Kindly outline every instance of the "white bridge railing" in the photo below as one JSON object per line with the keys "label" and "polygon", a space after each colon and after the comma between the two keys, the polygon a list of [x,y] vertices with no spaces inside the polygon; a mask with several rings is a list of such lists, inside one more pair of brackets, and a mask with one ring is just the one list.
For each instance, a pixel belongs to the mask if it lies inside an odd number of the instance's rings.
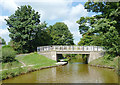
{"label": "white bridge railing", "polygon": [[104,51],[103,47],[97,46],[39,46],[41,47],[37,47],[37,52],[50,51],[54,51],[52,50],[59,51]]}

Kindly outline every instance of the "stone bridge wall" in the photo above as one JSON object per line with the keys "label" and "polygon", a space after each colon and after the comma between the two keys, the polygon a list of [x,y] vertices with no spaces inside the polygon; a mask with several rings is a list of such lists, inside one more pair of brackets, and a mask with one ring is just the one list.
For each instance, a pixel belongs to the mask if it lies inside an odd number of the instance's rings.
{"label": "stone bridge wall", "polygon": [[88,63],[89,63],[94,60],[104,56],[104,52],[100,51],[102,52],[90,52],[90,54],[88,58]]}
{"label": "stone bridge wall", "polygon": [[38,52],[39,54],[47,57],[50,59],[57,61],[57,56],[56,51],[48,51],[44,52]]}
{"label": "stone bridge wall", "polygon": [[57,62],[57,54],[89,54],[89,56],[87,60],[88,60],[88,64],[89,63],[94,60],[100,58],[98,57],[102,57],[103,56],[105,51],[100,47],[98,46],[41,46],[43,47],[39,47],[38,46],[37,51],[40,55],[43,55],[53,60],[56,60]]}
{"label": "stone bridge wall", "polygon": [[[76,52],[78,53],[75,52],[71,54],[88,54],[89,54],[89,56],[87,60],[88,60],[88,64],[89,63],[94,60],[100,58],[98,57],[103,57],[104,53],[105,52],[94,52],[84,53],[78,52],[80,53]],[[57,61],[57,52],[55,51],[47,51],[45,52],[37,52],[41,55],[43,55],[49,58],[50,59]],[[71,53],[68,52],[65,54],[70,54],[72,53],[70,52]],[[60,54],[59,52],[58,54]],[[62,54],[62,53],[61,52],[61,54]]]}

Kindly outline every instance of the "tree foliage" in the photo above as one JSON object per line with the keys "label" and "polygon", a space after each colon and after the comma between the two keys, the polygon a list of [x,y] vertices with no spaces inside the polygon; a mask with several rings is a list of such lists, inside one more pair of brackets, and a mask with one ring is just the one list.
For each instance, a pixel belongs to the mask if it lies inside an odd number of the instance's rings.
{"label": "tree foliage", "polygon": [[0,43],[2,44],[6,44],[5,40],[4,39],[0,37]]}
{"label": "tree foliage", "polygon": [[16,60],[15,58],[16,54],[16,50],[15,52],[14,49],[12,47],[8,46],[3,46],[2,49],[2,56],[1,61],[4,63],[12,62]]}
{"label": "tree foliage", "polygon": [[10,33],[9,35],[11,38],[11,40],[13,44],[14,49],[18,51],[20,53],[24,53],[29,52],[36,51],[37,46],[46,45],[47,45],[49,41],[48,37],[49,39],[49,36],[47,32],[46,31],[46,24],[45,22],[41,23],[40,22],[40,14],[33,9],[32,8],[30,5],[26,6],[25,4],[24,6],[18,7],[18,8],[15,12],[14,14],[13,14],[6,20],[7,24],[9,27],[8,29]]}
{"label": "tree foliage", "polygon": [[50,33],[51,39],[51,45],[73,45],[74,44],[73,41],[73,36],[69,30],[67,26],[67,25],[62,22],[58,22],[52,26],[49,26],[48,31],[49,35]]}
{"label": "tree foliage", "polygon": [[[120,47],[120,17],[119,19],[120,13],[120,2],[87,2],[84,7],[89,11],[87,12],[93,11],[91,12],[102,13],[93,17],[82,17],[76,22],[80,25],[79,27],[80,33],[81,33],[86,36],[87,36],[87,37],[83,37],[79,43],[79,46],[82,42],[85,42],[84,44],[85,45],[87,45],[89,43],[91,45],[96,45],[97,42],[99,44],[97,45],[103,46],[105,47],[109,54],[114,54],[115,56],[120,55],[120,49],[119,51]],[[91,34],[90,38],[89,40],[87,34]],[[84,41],[88,41],[89,42],[86,42]],[[88,23],[89,25],[89,26],[87,25]]]}

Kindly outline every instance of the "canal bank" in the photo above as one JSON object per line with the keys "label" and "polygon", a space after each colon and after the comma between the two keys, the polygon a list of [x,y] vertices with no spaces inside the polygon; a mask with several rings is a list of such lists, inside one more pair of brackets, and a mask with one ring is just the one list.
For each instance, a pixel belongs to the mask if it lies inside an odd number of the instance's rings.
{"label": "canal bank", "polygon": [[66,62],[57,62],[53,60],[49,59],[44,56],[40,55],[36,53],[31,53],[28,55],[16,57],[16,61],[15,62],[7,63],[2,63],[2,69],[0,71],[1,78],[0,80],[3,80],[15,77],[21,75],[36,71],[38,70],[50,68],[60,66],[66,65],[68,63]]}
{"label": "canal bank", "polygon": [[[104,57],[101,57],[92,61],[88,63],[89,66],[100,67],[101,68],[105,68],[112,69],[118,71],[116,70],[120,70],[119,66],[120,60],[119,62],[120,58],[119,56],[118,56],[114,58],[110,59],[105,59],[105,55]],[[74,55],[75,58],[80,59],[80,57],[82,61],[81,62],[83,61],[85,64],[87,62],[86,57],[82,57],[82,55]]]}
{"label": "canal bank", "polygon": [[80,61],[82,60],[76,59],[74,58],[69,61],[67,65],[55,67],[47,69],[40,70],[36,71],[23,75],[18,76],[10,79],[4,80],[3,79],[3,83],[118,83],[118,76],[113,70],[109,69],[102,68],[89,66],[88,64],[84,64]]}
{"label": "canal bank", "polygon": [[119,64],[119,59],[120,57],[116,57],[111,60],[107,60],[103,58],[105,57],[100,57],[102,58],[99,58],[95,60],[94,60],[88,64],[91,66],[103,68],[106,68],[115,70],[118,74],[119,76],[120,74],[120,70],[119,66],[118,62]]}
{"label": "canal bank", "polygon": [[[24,75],[31,72],[38,71],[44,69],[46,69],[54,67],[62,66],[67,65],[67,62],[57,62],[56,65],[49,66],[41,67],[37,69],[30,69],[26,72],[24,72],[26,73],[22,72],[18,75],[10,76],[9,75],[5,78],[8,79],[18,76],[23,75]],[[4,80],[6,79],[1,79]],[[13,69],[14,69],[14,68],[13,67]],[[8,70],[8,69],[7,68],[7,70]]]}

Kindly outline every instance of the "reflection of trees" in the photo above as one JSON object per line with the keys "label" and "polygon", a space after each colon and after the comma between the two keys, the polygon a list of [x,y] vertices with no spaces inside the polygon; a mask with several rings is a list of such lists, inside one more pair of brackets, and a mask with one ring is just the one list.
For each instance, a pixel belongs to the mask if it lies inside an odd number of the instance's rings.
{"label": "reflection of trees", "polygon": [[37,82],[35,83],[50,83],[56,81],[56,77],[57,79],[56,74],[56,67],[51,68],[45,69],[44,69],[37,72],[36,74],[37,78],[36,77]]}
{"label": "reflection of trees", "polygon": [[118,81],[118,77],[116,73],[112,70],[104,68],[97,67],[93,67],[89,66],[89,74],[90,78],[94,78],[93,77],[95,78],[93,80],[97,83],[117,83]]}
{"label": "reflection of trees", "polygon": [[76,56],[76,57],[71,59],[69,63],[74,63],[72,64],[77,63],[82,63],[83,61],[82,56]]}
{"label": "reflection of trees", "polygon": [[78,67],[79,68],[78,71],[81,75],[88,75],[89,73],[88,65],[86,64],[79,64]]}
{"label": "reflection of trees", "polygon": [[120,76],[118,76],[118,82],[120,85]]}
{"label": "reflection of trees", "polygon": [[101,77],[102,77],[104,81],[102,82],[111,83],[117,83],[118,81],[118,76],[113,70],[104,68],[99,68],[97,71]]}
{"label": "reflection of trees", "polygon": [[70,70],[74,73],[76,73],[76,71],[78,75],[88,75],[89,73],[88,69],[88,65],[86,64],[80,64],[83,62],[82,57],[81,58],[77,59],[79,58],[75,59],[72,59],[69,63],[69,70]]}

